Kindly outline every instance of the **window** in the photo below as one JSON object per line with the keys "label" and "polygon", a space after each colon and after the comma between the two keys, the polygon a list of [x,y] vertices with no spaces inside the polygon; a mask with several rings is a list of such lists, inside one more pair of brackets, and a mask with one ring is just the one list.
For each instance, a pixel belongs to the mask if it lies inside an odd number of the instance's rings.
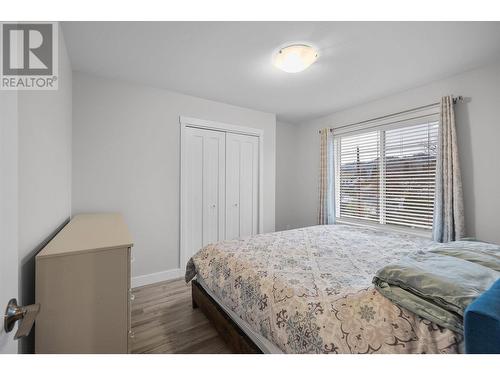
{"label": "window", "polygon": [[347,221],[351,220],[423,229],[432,229],[438,125],[437,119],[428,120],[414,121],[410,124],[389,127],[353,134],[335,136],[336,210],[336,218]]}

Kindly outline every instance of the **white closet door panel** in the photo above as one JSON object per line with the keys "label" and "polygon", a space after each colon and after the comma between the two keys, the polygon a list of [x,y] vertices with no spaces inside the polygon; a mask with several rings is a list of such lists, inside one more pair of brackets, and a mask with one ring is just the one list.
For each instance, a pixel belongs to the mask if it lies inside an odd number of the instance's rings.
{"label": "white closet door panel", "polygon": [[226,239],[232,239],[255,234],[258,232],[258,137],[227,133],[226,138]]}
{"label": "white closet door panel", "polygon": [[185,183],[186,195],[189,199],[186,199],[186,206],[184,211],[185,221],[185,248],[187,259],[195,254],[203,245],[203,150],[203,144],[204,142],[202,134],[197,133],[197,129],[187,128],[186,133],[186,157],[185,170],[182,172],[186,174]]}
{"label": "white closet door panel", "polygon": [[245,136],[241,143],[240,156],[240,237],[255,235],[258,231],[257,225],[258,219],[257,215],[258,201],[258,141],[257,137],[249,136]]}
{"label": "white closet door panel", "polygon": [[205,245],[224,239],[224,224],[225,204],[224,200],[225,190],[225,133],[188,127],[186,131],[185,152],[185,182],[186,196],[184,214],[184,245],[187,258],[193,255]]}
{"label": "white closet door panel", "polygon": [[226,239],[233,239],[239,237],[239,221],[240,217],[239,210],[239,179],[240,157],[240,140],[232,134],[227,134],[226,137],[226,221]]}
{"label": "white closet door panel", "polygon": [[203,246],[224,239],[224,199],[225,177],[224,173],[225,159],[225,134],[222,132],[203,130],[207,133],[204,138],[203,161],[203,200],[204,204],[203,221]]}

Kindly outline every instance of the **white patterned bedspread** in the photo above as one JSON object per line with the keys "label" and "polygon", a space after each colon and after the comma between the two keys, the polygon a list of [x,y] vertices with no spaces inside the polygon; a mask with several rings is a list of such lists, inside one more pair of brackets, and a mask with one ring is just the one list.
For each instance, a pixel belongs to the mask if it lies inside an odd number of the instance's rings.
{"label": "white patterned bedspread", "polygon": [[186,273],[187,282],[198,273],[218,298],[257,331],[286,353],[454,353],[463,351],[463,336],[438,326],[394,304],[377,292],[372,286],[372,278],[378,269],[397,260],[409,252],[424,249],[433,242],[420,237],[346,225],[326,225],[259,235],[238,240],[226,241],[207,246],[198,252],[189,262]]}

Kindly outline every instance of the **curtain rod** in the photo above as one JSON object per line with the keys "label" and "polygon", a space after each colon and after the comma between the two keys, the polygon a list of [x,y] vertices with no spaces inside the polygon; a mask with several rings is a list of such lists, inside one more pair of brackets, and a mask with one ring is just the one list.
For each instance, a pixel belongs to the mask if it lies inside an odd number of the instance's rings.
{"label": "curtain rod", "polygon": [[[352,123],[340,126],[333,128],[329,128],[329,132],[333,132],[335,128],[335,130],[356,125],[362,125],[362,124],[386,118],[395,116],[409,112],[411,112],[439,105],[440,103],[441,102],[437,102],[418,107],[413,108],[398,112],[382,116],[361,121],[360,122]],[[459,102],[463,102],[464,100],[463,96],[460,96],[453,98],[453,104],[457,104]],[[319,133],[321,133],[321,130],[319,130]]]}

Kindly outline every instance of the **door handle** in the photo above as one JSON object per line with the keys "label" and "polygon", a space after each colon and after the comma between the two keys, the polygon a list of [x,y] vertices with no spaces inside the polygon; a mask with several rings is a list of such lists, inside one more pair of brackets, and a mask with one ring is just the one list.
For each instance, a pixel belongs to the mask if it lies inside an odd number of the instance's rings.
{"label": "door handle", "polygon": [[18,330],[15,335],[14,339],[18,340],[17,339],[28,336],[34,323],[36,317],[40,309],[40,304],[36,304],[24,306],[18,306],[17,301],[14,297],[9,302],[5,311],[4,320],[4,328],[5,332],[9,332],[13,330],[15,323],[19,320],[21,321]]}

